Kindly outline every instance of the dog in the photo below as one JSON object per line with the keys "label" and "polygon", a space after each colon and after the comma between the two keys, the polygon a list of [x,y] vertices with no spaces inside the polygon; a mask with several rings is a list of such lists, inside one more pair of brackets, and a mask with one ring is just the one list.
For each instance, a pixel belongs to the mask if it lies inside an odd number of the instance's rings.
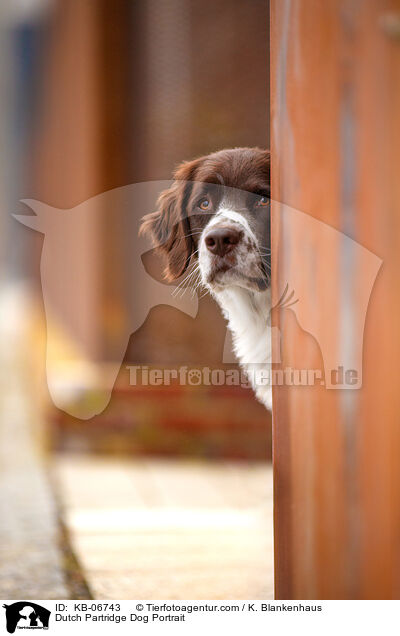
{"label": "dog", "polygon": [[188,273],[180,284],[190,284],[194,280],[208,290],[220,306],[231,331],[235,354],[246,373],[259,400],[271,411],[272,393],[268,378],[271,359],[270,230],[270,152],[259,148],[235,148],[223,150],[182,163],[174,173],[172,186],[160,194],[156,211],[143,217],[140,232],[151,236],[154,246],[166,256],[165,279],[170,283]]}

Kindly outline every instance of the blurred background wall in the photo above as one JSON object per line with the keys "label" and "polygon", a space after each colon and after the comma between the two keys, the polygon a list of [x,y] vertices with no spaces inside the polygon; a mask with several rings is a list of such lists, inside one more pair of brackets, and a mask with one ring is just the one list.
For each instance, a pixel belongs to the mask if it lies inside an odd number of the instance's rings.
{"label": "blurred background wall", "polygon": [[[8,71],[2,80],[13,84],[6,101],[9,111],[5,134],[13,133],[7,169],[15,171],[6,186],[5,209],[28,214],[28,208],[17,200],[27,197],[61,209],[69,209],[97,194],[132,183],[170,179],[173,168],[183,160],[229,146],[268,146],[268,39],[269,9],[266,0],[237,1],[163,0],[115,0],[33,1],[9,4],[5,16]],[[270,449],[268,419],[249,390],[233,387],[163,387],[148,389],[129,386],[125,364],[180,365],[221,367],[226,329],[221,313],[209,296],[200,299],[198,315],[193,319],[166,305],[155,306],[140,329],[130,337],[109,408],[87,424],[50,407],[57,447],[92,448],[100,450],[114,447],[166,452],[189,452],[197,454],[266,457]],[[72,399],[82,399],[83,386],[89,385],[86,398],[90,401],[101,388],[101,371],[114,359],[115,343],[134,324],[135,296],[145,291],[136,285],[130,257],[131,238],[138,221],[128,209],[118,212],[95,205],[74,230],[67,228],[57,240],[51,269],[52,301],[57,313],[57,365],[60,381]],[[41,307],[40,261],[44,235],[26,229],[7,217],[4,224],[2,257],[11,275],[30,282],[38,300],[37,331],[44,360],[44,313]],[[162,263],[151,252],[148,257],[154,277],[161,281]],[[67,244],[70,256],[69,286],[60,283],[66,265],[62,254]],[[204,430],[211,411],[213,415],[213,431]],[[79,359],[79,365],[72,366],[71,359]]]}
{"label": "blurred background wall", "polygon": [[[271,438],[269,415],[255,400],[251,390],[235,386],[160,386],[130,385],[127,364],[157,368],[202,367],[237,370],[235,363],[222,363],[226,328],[219,309],[208,296],[201,297],[195,317],[170,305],[170,289],[162,284],[163,304],[154,284],[162,280],[163,265],[150,248],[135,255],[140,214],[154,210],[158,191],[166,186],[178,162],[228,146],[268,146],[268,1],[259,0],[1,0],[0,9],[0,475],[1,543],[0,596],[7,598],[191,598],[268,598],[272,595]],[[129,195],[139,182],[145,182],[144,210],[132,204]],[[104,408],[105,387],[114,368],[120,368],[108,407]],[[140,298],[152,309],[138,321]],[[25,228],[11,213],[24,215]],[[53,402],[54,390],[63,404]]]}

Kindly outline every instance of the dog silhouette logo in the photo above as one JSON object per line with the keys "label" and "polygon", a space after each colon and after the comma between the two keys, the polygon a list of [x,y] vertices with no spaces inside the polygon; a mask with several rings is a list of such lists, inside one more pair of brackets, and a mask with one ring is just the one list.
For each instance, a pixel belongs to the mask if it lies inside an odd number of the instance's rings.
{"label": "dog silhouette logo", "polygon": [[51,612],[47,609],[37,604],[30,601],[20,601],[9,605],[5,604],[3,606],[6,612],[6,626],[8,633],[13,634],[16,629],[48,629],[49,621]]}

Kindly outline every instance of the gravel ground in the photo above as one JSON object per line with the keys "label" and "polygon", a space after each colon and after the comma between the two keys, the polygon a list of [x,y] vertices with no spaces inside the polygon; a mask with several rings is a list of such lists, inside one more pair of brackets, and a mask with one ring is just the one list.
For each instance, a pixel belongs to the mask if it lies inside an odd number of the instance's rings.
{"label": "gravel ground", "polygon": [[65,557],[61,542],[60,529],[55,501],[50,487],[43,456],[39,449],[39,415],[37,410],[32,367],[32,347],[22,318],[30,308],[26,305],[23,291],[12,289],[0,294],[0,599],[46,599],[69,598],[70,590],[64,566]]}

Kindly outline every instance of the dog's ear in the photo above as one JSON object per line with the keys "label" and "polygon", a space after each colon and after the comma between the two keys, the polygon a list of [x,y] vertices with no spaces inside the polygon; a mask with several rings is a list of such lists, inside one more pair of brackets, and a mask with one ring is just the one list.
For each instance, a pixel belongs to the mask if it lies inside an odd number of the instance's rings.
{"label": "dog's ear", "polygon": [[188,267],[193,250],[193,242],[190,232],[190,224],[186,208],[198,166],[202,163],[203,157],[195,160],[182,163],[174,173],[174,182],[170,188],[161,193],[157,202],[157,210],[143,217],[140,233],[150,235],[156,248],[167,257],[167,263],[164,273],[165,278],[170,282],[180,277]]}

